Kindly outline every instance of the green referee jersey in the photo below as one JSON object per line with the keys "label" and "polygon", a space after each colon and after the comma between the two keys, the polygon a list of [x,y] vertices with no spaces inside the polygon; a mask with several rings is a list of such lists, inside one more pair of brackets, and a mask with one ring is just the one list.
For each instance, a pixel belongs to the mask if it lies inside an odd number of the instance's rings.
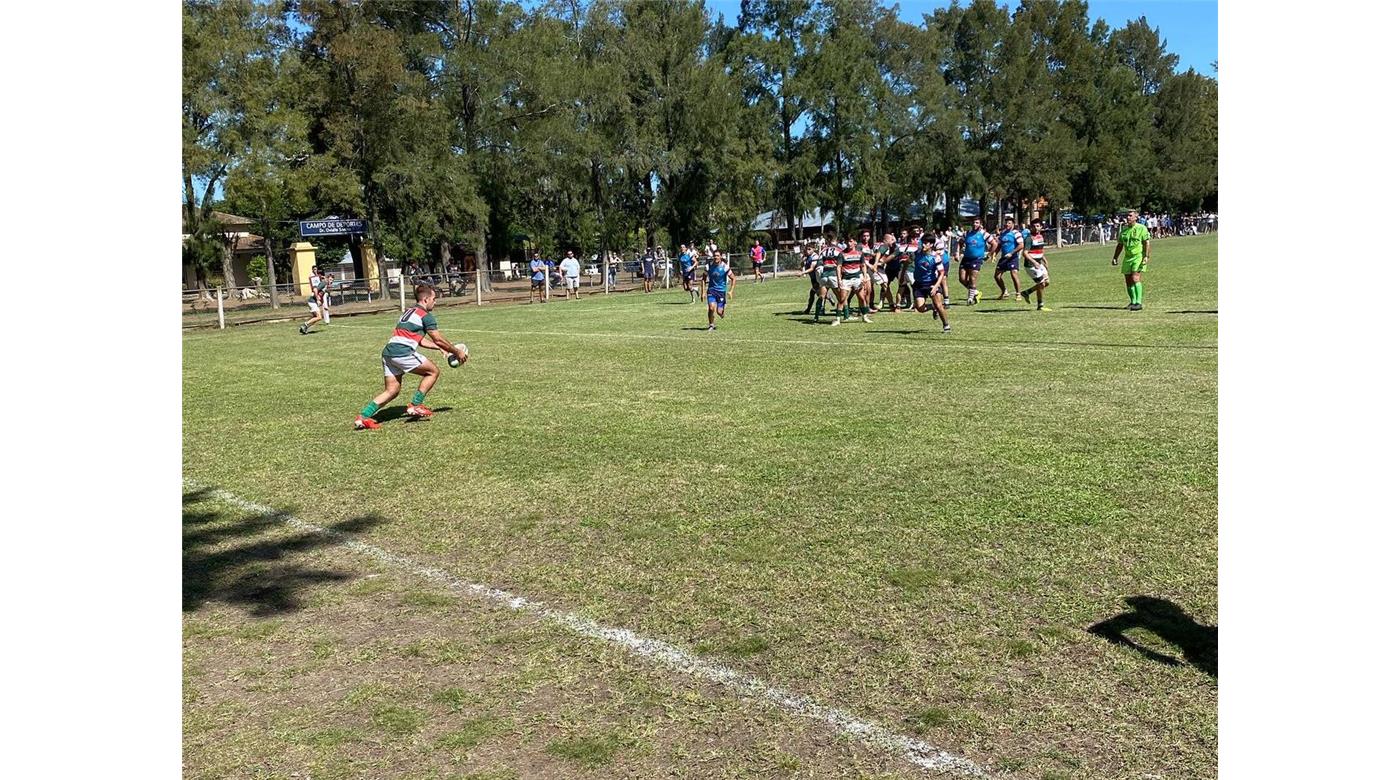
{"label": "green referee jersey", "polygon": [[1136,223],[1121,230],[1118,239],[1124,248],[1123,259],[1125,263],[1137,263],[1144,255],[1144,243],[1151,239],[1148,229],[1141,223]]}

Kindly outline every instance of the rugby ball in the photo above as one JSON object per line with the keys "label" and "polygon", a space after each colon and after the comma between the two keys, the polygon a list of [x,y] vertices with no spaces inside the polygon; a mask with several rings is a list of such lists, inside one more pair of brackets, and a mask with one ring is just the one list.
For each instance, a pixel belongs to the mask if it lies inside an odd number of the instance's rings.
{"label": "rugby ball", "polygon": [[[450,367],[455,368],[460,366],[464,362],[460,360],[453,354],[449,354],[447,359]],[[464,353],[464,355],[469,355],[469,350],[466,344],[462,343],[454,345]]]}

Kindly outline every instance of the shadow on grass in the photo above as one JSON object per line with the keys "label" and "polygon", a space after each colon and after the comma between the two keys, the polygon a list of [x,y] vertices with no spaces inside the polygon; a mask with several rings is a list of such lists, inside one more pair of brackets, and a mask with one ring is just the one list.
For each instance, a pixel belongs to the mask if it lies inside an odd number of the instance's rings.
{"label": "shadow on grass", "polygon": [[316,584],[351,579],[352,573],[307,567],[296,560],[297,555],[343,542],[341,535],[360,534],[384,521],[373,514],[354,518],[328,527],[332,534],[309,532],[287,533],[284,512],[248,513],[221,513],[213,508],[201,509],[198,505],[213,497],[209,488],[183,494],[182,587],[183,611],[194,611],[210,601],[220,601],[243,609],[256,618],[301,610],[301,591]]}
{"label": "shadow on grass", "polygon": [[1166,313],[1173,314],[1199,314],[1218,315],[1218,310],[1173,310]]}
{"label": "shadow on grass", "polygon": [[[385,407],[375,414],[375,421],[382,423],[404,418],[405,423],[413,423],[422,421],[421,419],[407,416],[406,412],[407,406],[402,404],[401,406]],[[442,407],[431,408],[435,415],[452,411],[453,407],[447,406]]]}
{"label": "shadow on grass", "polygon": [[1186,662],[1213,677],[1218,677],[1217,653],[1218,627],[1198,623],[1174,603],[1168,600],[1149,596],[1134,596],[1124,599],[1131,610],[1090,626],[1088,631],[1113,643],[1133,649],[1148,659],[1170,666],[1184,665],[1182,661],[1138,644],[1125,634],[1132,629],[1140,629],[1148,631],[1179,649]]}
{"label": "shadow on grass", "polygon": [[1128,311],[1126,304],[1119,306],[1091,305],[1066,305],[1059,307],[1066,309],[1108,310],[1109,311]]}

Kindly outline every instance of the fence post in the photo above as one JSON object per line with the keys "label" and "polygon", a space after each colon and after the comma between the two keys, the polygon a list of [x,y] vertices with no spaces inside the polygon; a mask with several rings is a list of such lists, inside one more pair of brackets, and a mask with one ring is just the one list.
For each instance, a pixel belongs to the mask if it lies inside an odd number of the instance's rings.
{"label": "fence post", "polygon": [[547,302],[550,300],[552,270],[546,267],[544,275],[544,301]]}
{"label": "fence post", "polygon": [[223,300],[223,288],[219,287],[216,290],[216,295],[218,318],[220,329],[225,329],[225,318]]}
{"label": "fence post", "polygon": [[475,286],[476,294],[476,304],[481,307],[482,303],[482,270],[479,263],[476,269],[476,282]]}
{"label": "fence post", "polygon": [[401,271],[399,278],[399,283],[401,312],[406,310],[406,298],[404,276]]}

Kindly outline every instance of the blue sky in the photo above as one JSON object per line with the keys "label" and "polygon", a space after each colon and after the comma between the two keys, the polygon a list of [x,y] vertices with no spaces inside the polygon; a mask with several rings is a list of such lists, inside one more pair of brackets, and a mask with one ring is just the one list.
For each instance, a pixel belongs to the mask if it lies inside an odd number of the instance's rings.
{"label": "blue sky", "polygon": [[[1089,15],[1091,20],[1101,18],[1115,28],[1122,27],[1129,21],[1145,16],[1165,40],[1167,50],[1180,56],[1179,72],[1192,66],[1199,72],[1213,77],[1217,75],[1210,64],[1218,59],[1218,8],[1216,0],[1089,0]],[[898,3],[900,18],[919,24],[925,13],[948,6],[951,2],[935,0],[909,0]],[[726,21],[732,24],[738,15],[741,0],[706,0],[706,4],[712,11],[723,14]],[[1020,4],[1002,2],[1005,7]]]}

